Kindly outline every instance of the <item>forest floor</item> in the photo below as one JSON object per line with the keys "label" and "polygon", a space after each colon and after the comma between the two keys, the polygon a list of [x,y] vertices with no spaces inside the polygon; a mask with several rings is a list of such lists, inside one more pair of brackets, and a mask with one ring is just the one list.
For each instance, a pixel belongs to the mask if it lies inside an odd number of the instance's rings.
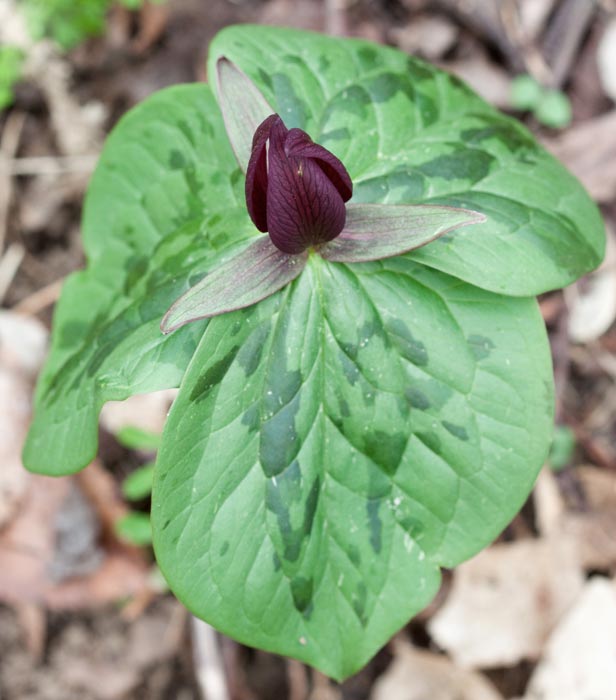
{"label": "forest floor", "polygon": [[[104,34],[65,54],[46,41],[31,46],[26,77],[17,87],[15,104],[0,114],[0,431],[0,700],[189,700],[202,697],[208,676],[219,674],[230,700],[615,700],[616,676],[607,678],[616,647],[616,59],[616,3],[575,0],[525,0],[472,2],[455,0],[169,0],[134,13],[114,7]],[[19,456],[30,413],[33,384],[45,354],[54,304],[65,276],[84,265],[79,223],[83,197],[106,134],[126,110],[165,85],[202,80],[209,41],[221,27],[240,22],[286,25],[372,39],[425,58],[462,77],[487,100],[520,118],[584,183],[604,215],[609,236],[608,254],[601,270],[568,289],[543,296],[539,303],[550,333],[556,378],[558,439],[552,465],[546,465],[527,504],[494,545],[453,572],[447,572],[437,599],[402,631],[358,674],[340,686],[297,662],[241,646],[198,622],[164,589],[149,549],[126,544],[117,537],[114,525],[129,509],[120,492],[121,479],[153,456],[121,446],[114,435],[137,414],[143,429],[160,430],[173,396],[168,393],[106,408],[102,419],[100,457],[79,476],[55,480],[25,474]],[[556,131],[510,108],[511,80],[524,72],[568,95],[574,115],[570,126]],[[12,0],[0,0],[0,42],[10,42],[20,30]],[[208,643],[217,653],[202,652]],[[147,500],[136,505],[147,512]]]}

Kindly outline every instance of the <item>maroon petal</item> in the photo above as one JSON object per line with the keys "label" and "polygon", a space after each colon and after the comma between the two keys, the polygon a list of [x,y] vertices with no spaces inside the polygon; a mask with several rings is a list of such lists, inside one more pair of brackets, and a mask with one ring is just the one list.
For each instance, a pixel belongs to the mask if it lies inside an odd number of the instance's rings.
{"label": "maroon petal", "polygon": [[274,244],[285,253],[298,254],[313,245],[317,245],[335,238],[343,229],[346,216],[345,205],[340,193],[317,163],[309,158],[287,156],[285,149],[287,131],[281,121],[271,127],[268,159],[269,165],[267,195],[267,229]]}
{"label": "maroon petal", "polygon": [[287,156],[295,156],[315,159],[325,174],[336,188],[345,203],[352,197],[352,181],[345,167],[338,158],[322,146],[313,142],[305,131],[296,128],[289,130],[285,146]]}
{"label": "maroon petal", "polygon": [[253,137],[251,155],[248,163],[245,186],[245,193],[248,212],[257,229],[263,232],[267,232],[267,213],[266,209],[268,176],[267,171],[267,141],[273,124],[282,122],[279,116],[272,114],[263,121],[256,130]]}

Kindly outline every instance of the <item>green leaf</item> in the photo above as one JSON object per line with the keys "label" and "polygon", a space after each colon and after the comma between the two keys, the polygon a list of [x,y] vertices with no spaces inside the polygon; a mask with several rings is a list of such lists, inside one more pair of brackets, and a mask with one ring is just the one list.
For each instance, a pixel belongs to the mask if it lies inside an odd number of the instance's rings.
{"label": "green leaf", "polygon": [[243,205],[243,179],[228,142],[218,108],[207,86],[191,85],[163,90],[125,116],[108,140],[87,194],[82,231],[89,268],[68,278],[55,314],[51,354],[37,387],[35,417],[24,451],[24,464],[31,470],[53,475],[71,473],[85,466],[96,455],[98,414],[105,401],[126,399],[130,395],[178,386],[207,322],[196,323],[166,338],[160,331],[160,321],[170,304],[207,273],[211,266],[233,253],[256,232]]}
{"label": "green leaf", "polygon": [[133,426],[127,426],[120,429],[116,434],[116,438],[120,444],[130,449],[145,450],[155,451],[160,447],[161,439],[161,435]]}
{"label": "green leaf", "polygon": [[122,493],[126,499],[135,501],[149,497],[151,494],[155,463],[151,462],[140,467],[130,474],[124,481],[122,485]]}
{"label": "green leaf", "polygon": [[152,516],[156,557],[174,592],[194,613],[240,641],[301,659],[340,680],[359,669],[396,630],[431,599],[439,585],[439,566],[451,567],[489,544],[521,506],[546,455],[551,439],[552,391],[551,368],[544,326],[533,300],[508,298],[481,290],[403,258],[356,265],[331,264],[314,254],[302,275],[286,289],[254,307],[212,319],[188,369],[166,425],[154,482]]}
{"label": "green leaf", "polygon": [[480,230],[473,228],[462,229],[410,254],[415,259],[486,289],[511,295],[531,295],[565,285],[596,266],[603,257],[605,234],[599,212],[579,183],[516,121],[497,112],[454,77],[398,51],[359,40],[341,41],[335,38],[272,27],[240,25],[222,30],[210,47],[209,72],[213,78],[217,59],[224,55],[248,74],[283,118],[287,127],[301,127],[343,161],[354,182],[354,202],[369,202],[448,205],[483,212],[489,220]]}
{"label": "green leaf", "polygon": [[131,512],[120,519],[116,524],[116,533],[123,539],[132,544],[139,546],[146,546],[152,543],[152,538],[150,518],[147,513],[135,512]]}

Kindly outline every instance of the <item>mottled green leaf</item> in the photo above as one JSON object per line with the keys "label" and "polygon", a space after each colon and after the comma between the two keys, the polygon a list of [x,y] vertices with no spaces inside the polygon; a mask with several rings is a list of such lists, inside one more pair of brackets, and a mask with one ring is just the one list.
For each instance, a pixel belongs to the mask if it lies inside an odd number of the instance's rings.
{"label": "mottled green leaf", "polygon": [[89,268],[68,278],[55,314],[51,353],[37,388],[35,418],[23,453],[27,468],[47,474],[68,474],[85,466],[96,455],[98,414],[105,401],[126,399],[130,395],[177,386],[202,334],[205,322],[196,323],[166,338],[160,331],[160,320],[172,302],[205,275],[212,264],[233,254],[240,243],[256,233],[243,205],[243,179],[225,135],[221,115],[208,87],[196,84],[163,90],[125,116],[108,140],[89,189],[84,211],[83,234]]}
{"label": "mottled green leaf", "polygon": [[532,295],[567,284],[596,266],[604,254],[604,231],[599,212],[577,180],[540,146],[520,123],[497,112],[456,78],[399,51],[358,40],[349,41],[296,31],[243,25],[222,30],[210,47],[209,70],[213,76],[217,58],[224,55],[243,69],[282,116],[287,127],[301,127],[343,161],[355,184],[353,202],[369,202],[448,205],[483,212],[489,220],[480,231],[468,227],[410,254],[414,259],[492,291],[515,295]]}
{"label": "mottled green leaf", "polygon": [[547,452],[551,436],[552,397],[549,352],[543,324],[534,301],[497,296],[402,258],[359,265],[332,264],[313,254],[301,276],[286,289],[255,307],[212,319],[184,379],[166,427],[154,482],[153,528],[157,559],[174,592],[194,613],[243,642],[299,658],[340,679],[358,670],[407,619],[426,605],[439,586],[439,566],[451,567],[490,543],[520,507]]}

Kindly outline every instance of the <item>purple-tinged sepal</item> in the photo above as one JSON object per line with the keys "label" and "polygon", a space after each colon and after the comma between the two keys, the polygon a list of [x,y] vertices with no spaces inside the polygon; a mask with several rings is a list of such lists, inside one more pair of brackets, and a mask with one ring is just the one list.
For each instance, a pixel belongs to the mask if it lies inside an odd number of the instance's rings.
{"label": "purple-tinged sepal", "polygon": [[276,247],[287,254],[299,254],[311,247],[317,247],[335,238],[343,230],[346,219],[345,203],[352,196],[352,182],[344,166],[338,158],[321,146],[314,143],[306,133],[299,129],[287,129],[279,116],[273,115],[266,118],[255,132],[246,180],[246,198],[248,211],[256,227],[267,232]]}
{"label": "purple-tinged sepal", "polygon": [[245,73],[225,57],[220,57],[216,65],[216,86],[218,99],[228,137],[237,160],[243,172],[247,171],[253,138],[255,132],[264,119],[275,112],[260,91]]}
{"label": "purple-tinged sepal", "polygon": [[298,255],[290,255],[283,253],[275,247],[266,235],[257,239],[240,252],[217,267],[196,285],[191,288],[170,307],[160,324],[162,332],[167,334],[193,321],[211,317],[253,305],[278,291],[296,278],[305,266],[308,254]]}
{"label": "purple-tinged sepal", "polygon": [[318,252],[323,258],[333,262],[351,263],[372,261],[404,254],[429,243],[449,232],[468,225],[483,223],[487,219],[484,215],[476,211],[446,206],[430,205],[349,204],[347,208],[346,223],[343,231],[335,239],[321,247]]}

